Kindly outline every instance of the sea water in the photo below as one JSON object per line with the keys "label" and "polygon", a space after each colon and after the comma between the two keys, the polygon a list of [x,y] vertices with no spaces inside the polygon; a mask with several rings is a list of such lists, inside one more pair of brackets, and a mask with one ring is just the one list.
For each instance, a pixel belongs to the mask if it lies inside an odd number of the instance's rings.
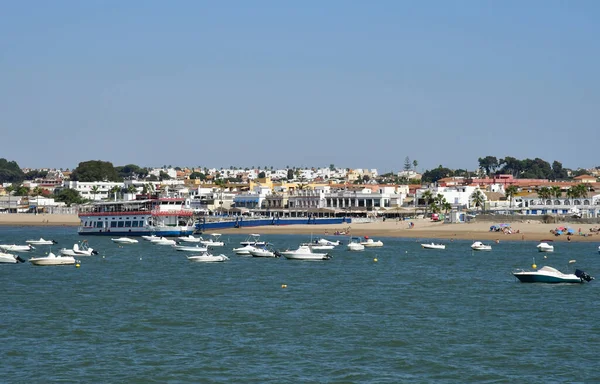
{"label": "sea water", "polygon": [[[473,252],[468,241],[446,242],[446,250],[421,250],[419,239],[382,238],[385,247],[349,253],[343,245],[332,251],[331,261],[304,261],[236,256],[232,251],[247,235],[224,235],[225,247],[213,251],[231,257],[224,263],[190,263],[186,253],[140,240],[136,245],[117,245],[107,237],[81,237],[73,227],[0,227],[0,244],[23,244],[28,239],[54,239],[58,245],[38,247],[24,258],[54,252],[85,239],[100,255],[80,258],[80,266],[35,267],[29,264],[1,265],[1,382],[14,383],[52,382],[129,383],[418,383],[599,382],[600,319],[600,280],[578,285],[520,284],[510,273],[516,268],[549,265],[565,272],[576,267],[600,277],[600,256],[595,243],[557,243],[555,254],[537,253],[536,243],[500,241],[491,252]],[[311,240],[307,235],[264,235],[276,248],[283,249]]]}

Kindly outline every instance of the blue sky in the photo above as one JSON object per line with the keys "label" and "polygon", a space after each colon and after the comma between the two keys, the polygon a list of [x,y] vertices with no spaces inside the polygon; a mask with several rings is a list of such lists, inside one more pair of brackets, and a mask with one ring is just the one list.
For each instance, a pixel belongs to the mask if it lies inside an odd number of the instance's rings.
{"label": "blue sky", "polygon": [[401,170],[406,156],[418,160],[420,171],[441,165],[452,168],[476,168],[479,156],[555,159],[572,168],[598,166],[597,145],[600,98],[600,22],[600,2],[592,1],[336,1],[58,1],[4,2],[0,3],[0,101],[1,157],[17,161],[21,167],[74,167],[81,161],[100,159],[119,165],[132,163],[144,166],[170,165],[211,167],[248,166],[340,166],[354,168],[378,168],[380,172]]}

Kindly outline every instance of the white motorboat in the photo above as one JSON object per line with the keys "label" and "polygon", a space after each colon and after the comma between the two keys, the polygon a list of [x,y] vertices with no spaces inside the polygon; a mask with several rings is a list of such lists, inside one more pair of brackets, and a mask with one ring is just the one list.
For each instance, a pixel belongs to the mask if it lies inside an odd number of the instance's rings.
{"label": "white motorboat", "polygon": [[43,257],[30,258],[29,260],[33,265],[40,266],[46,266],[67,265],[75,265],[78,261],[72,256],[58,256],[51,252],[47,256]]}
{"label": "white motorboat", "polygon": [[138,243],[138,240],[129,238],[127,237],[122,237],[118,238],[111,238],[111,239],[114,243],[121,244],[133,244]]}
{"label": "white motorboat", "polygon": [[177,245],[173,245],[173,248],[178,251],[195,252],[203,253],[208,251],[208,248],[200,245],[187,245],[175,244]]}
{"label": "white motorboat", "polygon": [[72,249],[62,248],[59,252],[61,256],[87,256],[98,255],[98,252],[92,248],[90,248],[88,244],[85,240],[81,242],[81,245],[77,243],[74,244]]}
{"label": "white motorboat", "polygon": [[52,240],[46,240],[42,238],[38,239],[40,240],[26,240],[27,245],[28,244],[35,245],[52,245],[57,243],[56,241]]}
{"label": "white motorboat", "polygon": [[512,272],[515,277],[520,281],[526,283],[582,283],[586,280],[588,282],[595,279],[583,271],[576,269],[574,274],[565,274],[550,266],[543,266],[542,268],[533,271],[517,270]]}
{"label": "white motorboat", "polygon": [[245,245],[245,246],[237,248],[234,248],[233,251],[235,253],[238,255],[247,255],[247,256],[251,255],[251,251],[258,249],[255,246],[251,245]]}
{"label": "white motorboat", "polygon": [[202,239],[201,238],[200,243],[207,247],[220,247],[224,246],[224,242],[220,241],[221,234],[215,233],[214,233],[209,235],[212,237],[207,240]]}
{"label": "white motorboat", "polygon": [[599,255],[600,253],[600,247],[599,245],[598,249]]}
{"label": "white motorboat", "polygon": [[438,249],[443,250],[445,249],[445,245],[443,244],[436,244],[432,242],[433,243],[425,244],[421,244],[422,248],[425,249]]}
{"label": "white motorboat", "polygon": [[145,235],[141,236],[143,239],[151,242],[157,240],[159,240],[161,237],[154,235]]}
{"label": "white motorboat", "polygon": [[276,253],[272,248],[267,245],[263,247],[257,247],[253,250],[250,251],[250,254],[254,257],[279,257]]}
{"label": "white motorboat", "polygon": [[283,256],[288,259],[297,260],[328,260],[332,257],[328,254],[324,253],[316,253],[312,251],[311,247],[303,245],[301,245],[298,249],[294,250],[287,250],[279,253]]}
{"label": "white motorboat", "polygon": [[539,252],[554,252],[554,246],[550,243],[553,241],[549,240],[543,240],[535,247],[537,247]]}
{"label": "white motorboat", "polygon": [[242,245],[246,245],[263,246],[267,243],[259,240],[260,236],[260,234],[249,234],[247,238],[243,241],[239,243]]}
{"label": "white motorboat", "polygon": [[360,238],[354,237],[356,238],[351,238],[348,244],[347,245],[347,249],[350,251],[364,251],[365,247],[364,245],[360,243]]}
{"label": "white motorboat", "polygon": [[4,263],[8,263],[13,264],[21,262],[22,263],[26,262],[26,260],[17,255],[15,255],[8,253],[0,252],[0,264]]}
{"label": "white motorboat", "polygon": [[492,250],[492,246],[490,245],[484,244],[478,240],[471,245],[471,247],[473,250],[482,251],[490,251]]}
{"label": "white motorboat", "polygon": [[301,245],[305,245],[311,247],[311,249],[316,250],[331,250],[335,248],[335,246],[333,245],[324,245],[317,243],[304,243]]}
{"label": "white motorboat", "polygon": [[152,244],[159,245],[166,245],[173,246],[177,244],[175,240],[166,238],[164,237],[162,237],[156,240],[151,240]]}
{"label": "white motorboat", "polygon": [[228,260],[230,259],[226,256],[222,254],[218,255],[213,255],[207,252],[200,255],[188,256],[187,259],[194,262],[223,262]]}
{"label": "white motorboat", "polygon": [[360,243],[366,247],[381,247],[383,246],[383,242],[378,240],[379,241],[375,241],[367,236],[365,236],[363,241]]}
{"label": "white motorboat", "polygon": [[335,246],[340,245],[340,241],[339,240],[334,242],[326,239],[322,238],[318,240],[317,243],[321,245],[330,245]]}
{"label": "white motorboat", "polygon": [[31,244],[23,245],[16,245],[14,244],[10,245],[6,244],[4,245],[0,245],[0,249],[6,252],[27,252],[31,251],[35,249]]}
{"label": "white motorboat", "polygon": [[184,236],[178,237],[178,241],[179,240],[183,242],[194,243],[199,243],[201,240],[201,238],[194,237],[193,235],[187,235],[189,236]]}

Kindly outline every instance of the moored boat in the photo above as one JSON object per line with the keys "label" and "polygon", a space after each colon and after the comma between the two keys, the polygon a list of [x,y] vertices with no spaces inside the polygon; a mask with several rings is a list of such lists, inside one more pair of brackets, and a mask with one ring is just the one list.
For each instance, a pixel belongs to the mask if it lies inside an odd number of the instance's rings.
{"label": "moored boat", "polygon": [[186,258],[190,261],[197,262],[223,262],[229,260],[229,258],[223,254],[219,255],[213,255],[207,252],[200,255],[189,256]]}
{"label": "moored boat", "polygon": [[360,243],[366,247],[381,247],[383,246],[383,242],[379,240],[377,241],[375,241],[367,236],[365,236],[363,241]]}
{"label": "moored boat", "polygon": [[255,233],[253,234],[249,234],[247,238],[239,244],[246,246],[244,245],[263,246],[267,243],[263,241],[259,241],[260,235]]}
{"label": "moored boat", "polygon": [[288,259],[297,260],[328,260],[332,257],[326,253],[317,253],[313,252],[309,246],[301,245],[298,249],[292,250],[288,250],[281,252],[277,252],[283,256]]}
{"label": "moored boat", "polygon": [[589,282],[595,278],[576,268],[575,273],[565,274],[554,268],[549,266],[543,266],[542,268],[533,271],[517,270],[512,273],[520,282],[529,283],[549,283],[553,284],[560,283],[582,283],[586,281]]}
{"label": "moored boat", "polygon": [[6,252],[27,252],[31,251],[35,249],[31,244],[23,245],[19,245],[13,244],[11,245],[7,244],[3,244],[5,245],[0,245],[0,249]]}
{"label": "moored boat", "polygon": [[71,249],[63,248],[59,251],[61,256],[73,256],[71,257],[80,256],[87,256],[98,255],[98,252],[92,248],[88,245],[87,241],[83,240],[80,244],[75,243]]}
{"label": "moored boat", "polygon": [[152,244],[159,245],[168,245],[172,246],[177,244],[175,240],[166,238],[165,237],[161,237],[161,238],[154,240],[151,241]]}
{"label": "moored boat", "polygon": [[490,251],[492,250],[492,246],[487,244],[483,244],[483,243],[479,241],[475,241],[471,246],[472,249],[478,251]]}
{"label": "moored boat", "polygon": [[255,249],[251,250],[250,249],[250,254],[254,257],[278,257],[277,253],[268,244],[262,247],[255,247]]}
{"label": "moored boat", "polygon": [[173,248],[178,251],[193,252],[197,252],[201,253],[209,251],[208,250],[208,248],[200,245],[199,244],[195,245],[189,245],[175,244],[177,245],[173,245]]}
{"label": "moored boat", "polygon": [[42,238],[38,239],[40,240],[26,240],[27,245],[28,244],[35,245],[52,245],[57,243],[56,241],[52,240],[46,240]]}
{"label": "moored boat", "polygon": [[21,262],[22,263],[26,262],[26,260],[17,255],[15,255],[8,253],[0,252],[0,264],[13,264]]}
{"label": "moored boat", "polygon": [[207,247],[220,247],[224,246],[224,242],[219,240],[221,236],[221,234],[217,233],[213,233],[209,235],[211,236],[208,240],[200,239],[200,243]]}
{"label": "moored boat", "polygon": [[437,244],[432,242],[432,243],[425,244],[421,244],[422,248],[425,249],[436,249],[443,250],[445,249],[445,245],[443,244]]}
{"label": "moored boat", "polygon": [[554,247],[552,244],[552,240],[543,240],[536,246],[539,252],[554,252]]}
{"label": "moored boat", "polygon": [[201,240],[201,238],[194,237],[193,235],[187,235],[189,236],[184,236],[178,237],[178,240],[183,242],[194,243],[199,243]]}
{"label": "moored boat", "polygon": [[72,256],[67,256],[55,255],[54,253],[50,252],[47,256],[43,257],[30,258],[28,261],[37,266],[47,266],[68,265],[75,265],[78,261]]}
{"label": "moored boat", "polygon": [[247,256],[251,255],[251,251],[258,249],[255,246],[251,245],[245,245],[245,246],[232,249],[234,250],[232,251],[238,255]]}
{"label": "moored boat", "polygon": [[138,240],[129,238],[127,237],[121,237],[119,238],[111,238],[111,241],[118,244],[133,244],[138,243]]}

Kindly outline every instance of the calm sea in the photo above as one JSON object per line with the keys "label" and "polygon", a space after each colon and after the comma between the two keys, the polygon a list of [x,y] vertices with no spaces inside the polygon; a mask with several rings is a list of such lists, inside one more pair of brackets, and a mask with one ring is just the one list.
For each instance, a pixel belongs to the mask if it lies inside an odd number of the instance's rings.
{"label": "calm sea", "polygon": [[[232,258],[229,262],[209,264],[188,262],[184,253],[146,242],[122,247],[101,236],[85,238],[101,255],[81,258],[81,267],[37,267],[27,264],[1,265],[0,382],[12,383],[75,382],[100,383],[517,383],[600,383],[599,358],[600,350],[600,257],[596,243],[557,243],[557,251],[544,259],[532,242],[501,242],[490,252],[472,253],[469,241],[448,242],[446,251],[422,250],[418,240],[383,238],[384,248],[355,253],[335,249],[332,261],[310,262],[244,257],[231,253],[245,235],[225,235],[223,252]],[[551,265],[566,272],[569,260],[599,280],[580,285],[519,284],[510,273],[513,268],[529,268],[534,257],[537,265]],[[83,239],[70,227],[0,227],[0,243],[18,243],[41,237],[57,240],[53,252]],[[311,239],[303,234],[262,236],[280,249]],[[47,253],[49,246],[39,246],[32,255]]]}

